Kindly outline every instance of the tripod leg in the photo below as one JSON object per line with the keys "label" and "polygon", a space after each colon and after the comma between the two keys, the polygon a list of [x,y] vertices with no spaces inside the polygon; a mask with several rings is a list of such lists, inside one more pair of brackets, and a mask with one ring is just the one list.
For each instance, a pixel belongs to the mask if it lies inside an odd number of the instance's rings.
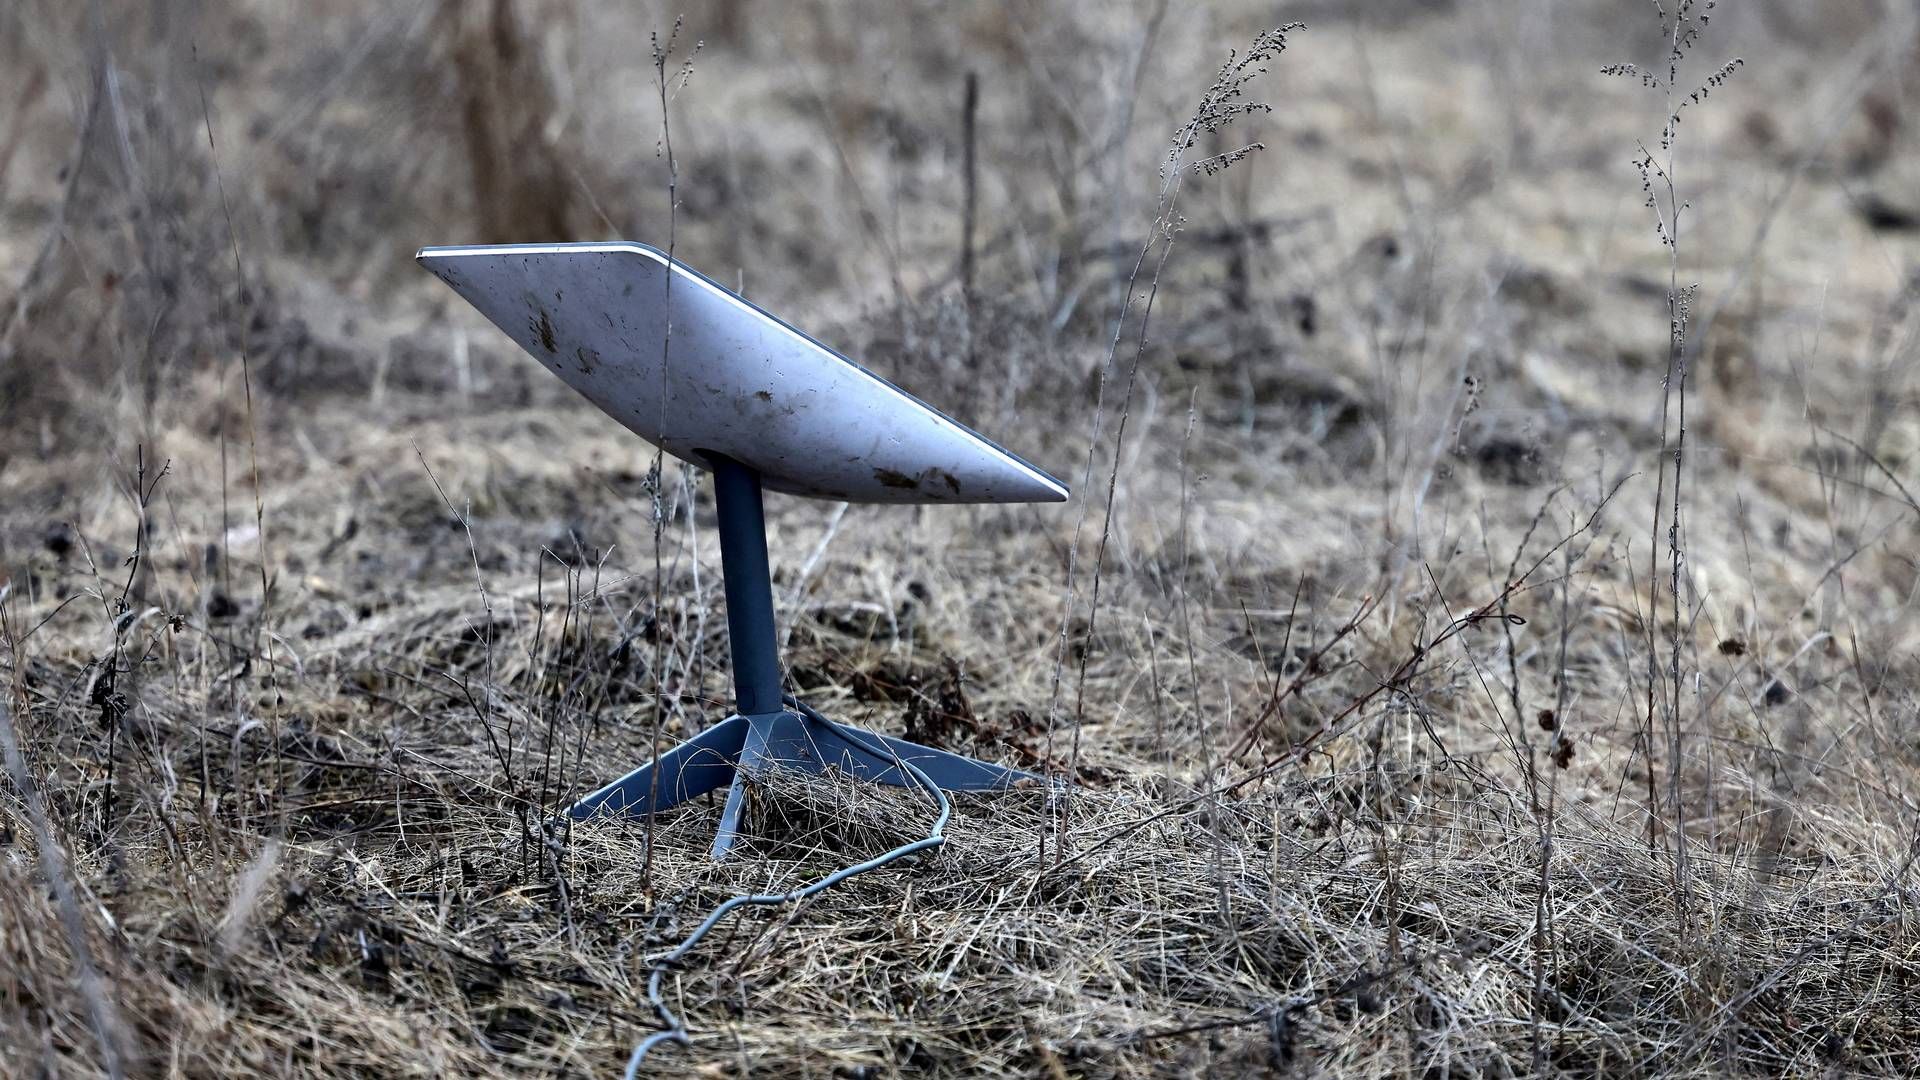
{"label": "tripod leg", "polygon": [[[734,769],[749,731],[748,719],[735,715],[659,756],[658,803],[650,808],[660,811],[725,785],[734,778]],[[577,801],[566,813],[578,821],[602,812],[632,816],[648,814],[654,790],[653,766],[649,763]]]}
{"label": "tripod leg", "polygon": [[[940,788],[951,791],[985,791],[1009,789],[1022,782],[1048,783],[1043,776],[997,765],[901,739],[859,729],[849,729],[861,737],[859,743],[844,739],[823,724],[806,720],[805,729],[815,758],[821,765],[833,764],[867,781],[900,786],[914,786],[918,783],[897,764],[900,759],[920,769]],[[873,749],[885,749],[887,756],[876,754]]]}
{"label": "tripod leg", "polygon": [[769,742],[777,726],[786,718],[785,713],[735,718],[747,725],[742,746],[738,754],[731,787],[711,850],[712,857],[717,861],[722,860],[739,835],[739,825],[750,774],[777,764],[769,748]]}

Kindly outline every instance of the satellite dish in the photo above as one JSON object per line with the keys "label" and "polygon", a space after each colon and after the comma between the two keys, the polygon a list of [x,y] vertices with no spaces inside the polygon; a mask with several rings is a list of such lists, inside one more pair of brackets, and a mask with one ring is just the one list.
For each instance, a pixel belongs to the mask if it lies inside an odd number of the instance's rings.
{"label": "satellite dish", "polygon": [[719,455],[752,467],[771,490],[819,498],[866,503],[992,503],[1065,501],[1068,491],[1059,481],[713,281],[645,244],[609,243],[425,248],[416,258],[534,357],[622,425],[668,452],[703,466]]}
{"label": "satellite dish", "polygon": [[1062,502],[1069,494],[1062,483],[718,284],[645,244],[608,242],[583,244],[429,247],[415,257],[550,370],[637,435],[708,470],[714,479],[737,707],[735,715],[577,802],[568,813],[577,820],[599,813],[643,815],[732,784],[712,855],[721,858],[737,836],[747,775],[775,766],[817,773],[831,766],[871,781],[907,786],[910,765],[946,790],[995,790],[1042,777],[830,722],[782,693],[764,523],[762,488],[817,498],[876,503]]}

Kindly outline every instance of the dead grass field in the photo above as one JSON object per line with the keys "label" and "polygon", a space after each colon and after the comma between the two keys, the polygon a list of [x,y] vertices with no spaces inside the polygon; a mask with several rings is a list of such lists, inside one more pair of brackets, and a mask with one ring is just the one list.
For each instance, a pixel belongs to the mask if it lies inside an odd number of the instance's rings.
{"label": "dead grass field", "polygon": [[[0,741],[0,1075],[616,1075],[657,1022],[644,991],[652,963],[731,894],[792,888],[923,833],[934,813],[922,794],[773,775],[755,790],[752,845],[724,865],[704,856],[717,807],[688,806],[658,824],[543,825],[569,799],[644,760],[655,717],[680,738],[726,716],[730,692],[710,498],[701,480],[573,397],[410,261],[421,244],[628,237],[662,245],[1066,479],[1066,506],[902,509],[770,500],[776,591],[793,688],[829,715],[1074,779],[1070,794],[957,798],[947,846],[788,907],[734,915],[664,985],[692,1038],[645,1061],[665,1076],[1912,1075],[1920,1072],[1920,376],[1920,111],[1911,7],[1865,0],[1723,4],[1686,64],[1683,92],[1737,55],[1745,64],[1682,123],[1673,164],[1685,210],[1671,267],[1633,165],[1643,143],[1661,161],[1662,99],[1602,65],[1662,66],[1661,17],[1640,0],[993,4],[724,0],[689,8],[671,60],[670,174],[650,34],[666,42],[678,8],[593,2],[73,4],[28,0],[0,9]],[[1265,145],[1219,174],[1184,173],[1170,253],[1156,202],[1169,143],[1231,50],[1290,19],[1307,22],[1243,99],[1273,105],[1195,143],[1186,161]],[[1669,340],[1672,285],[1689,286],[1683,454]],[[969,72],[979,79],[971,182],[962,106]]]}

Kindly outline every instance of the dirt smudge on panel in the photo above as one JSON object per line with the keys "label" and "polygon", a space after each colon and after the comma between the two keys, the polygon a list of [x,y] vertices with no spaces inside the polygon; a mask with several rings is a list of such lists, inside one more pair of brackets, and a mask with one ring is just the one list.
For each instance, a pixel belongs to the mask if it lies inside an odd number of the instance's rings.
{"label": "dirt smudge on panel", "polygon": [[557,348],[554,329],[547,313],[542,309],[536,309],[536,318],[529,323],[542,345],[550,353],[556,352]]}
{"label": "dirt smudge on panel", "polygon": [[882,484],[890,488],[903,489],[915,489],[919,487],[919,483],[915,478],[894,470],[882,467],[878,467],[873,470],[874,477]]}
{"label": "dirt smudge on panel", "polygon": [[955,476],[949,471],[936,467],[931,467],[926,474],[931,478],[943,482],[951,491],[955,495],[959,495],[961,491],[961,485]]}

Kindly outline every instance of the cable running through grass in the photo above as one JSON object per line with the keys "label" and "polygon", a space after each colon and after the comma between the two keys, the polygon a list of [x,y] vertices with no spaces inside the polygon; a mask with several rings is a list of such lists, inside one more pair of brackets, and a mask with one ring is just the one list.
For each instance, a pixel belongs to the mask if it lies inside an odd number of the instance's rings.
{"label": "cable running through grass", "polygon": [[623,1075],[629,1080],[636,1079],[648,1053],[665,1041],[689,1046],[690,1038],[684,1023],[665,1002],[662,986],[665,974],[680,964],[687,954],[732,911],[747,905],[770,906],[800,902],[860,874],[883,867],[915,853],[944,845],[944,831],[953,810],[945,793],[918,767],[892,753],[887,747],[869,742],[864,733],[837,724],[792,695],[783,695],[783,702],[835,734],[881,758],[889,758],[935,798],[940,811],[927,836],[872,858],[843,868],[808,885],[782,893],[736,895],[716,907],[679,945],[653,962],[647,989],[649,1003],[664,1027],[636,1044]]}

